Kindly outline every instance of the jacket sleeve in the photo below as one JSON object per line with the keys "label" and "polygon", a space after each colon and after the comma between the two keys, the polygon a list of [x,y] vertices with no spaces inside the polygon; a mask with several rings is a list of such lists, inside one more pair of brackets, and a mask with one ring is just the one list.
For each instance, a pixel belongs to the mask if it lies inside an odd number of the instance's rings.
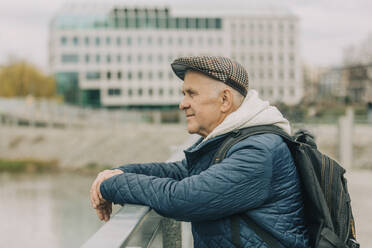
{"label": "jacket sleeve", "polygon": [[212,166],[198,175],[187,177],[180,181],[169,178],[162,178],[140,174],[124,173],[110,178],[106,180],[101,184],[100,189],[104,198],[115,203],[125,204],[126,203],[147,205],[163,216],[185,221],[194,221],[213,220],[217,219],[260,206],[268,198],[270,185],[272,174],[272,156],[271,152],[263,147],[250,146],[241,148],[235,151],[227,158],[220,163]]}
{"label": "jacket sleeve", "polygon": [[140,174],[149,176],[153,176],[161,178],[171,178],[177,180],[181,180],[186,177],[187,177],[188,173],[186,166],[186,159],[177,162],[161,163],[152,163],[134,164],[130,164],[118,167],[124,172],[129,173]]}

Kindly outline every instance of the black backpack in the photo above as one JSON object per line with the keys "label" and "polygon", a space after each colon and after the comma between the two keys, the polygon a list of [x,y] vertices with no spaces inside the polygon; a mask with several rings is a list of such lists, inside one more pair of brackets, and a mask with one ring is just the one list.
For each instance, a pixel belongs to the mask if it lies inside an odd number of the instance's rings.
{"label": "black backpack", "polygon": [[[356,240],[355,225],[350,202],[351,202],[347,187],[347,182],[344,176],[345,170],[334,160],[318,151],[312,135],[309,132],[302,130],[298,132],[292,137],[279,128],[273,125],[265,125],[261,126],[255,126],[233,131],[227,136],[214,156],[213,163],[218,163],[224,159],[229,149],[235,144],[249,136],[266,133],[273,133],[281,136],[287,144],[291,152],[301,181],[304,199],[304,209],[307,227],[308,227],[311,247],[322,248],[356,248],[360,247]],[[272,248],[281,247],[279,242],[272,234],[268,232],[244,214],[235,215],[230,218],[233,241],[236,247],[242,247],[240,240],[240,233],[239,218],[243,219],[249,226],[259,236]]]}

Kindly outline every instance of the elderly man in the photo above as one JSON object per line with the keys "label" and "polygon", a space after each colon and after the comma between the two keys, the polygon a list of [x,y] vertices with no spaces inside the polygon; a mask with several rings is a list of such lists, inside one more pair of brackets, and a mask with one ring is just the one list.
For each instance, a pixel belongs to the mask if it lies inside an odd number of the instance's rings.
{"label": "elderly man", "polygon": [[[192,222],[192,229],[195,247],[268,247],[273,245],[263,240],[248,223],[239,217],[245,215],[268,233],[275,241],[275,247],[308,247],[308,236],[303,213],[303,201],[298,177],[290,151],[280,136],[273,134],[262,134],[251,136],[240,141],[232,147],[221,162],[212,166],[212,158],[223,141],[232,131],[252,126],[273,124],[290,134],[289,123],[275,107],[260,99],[255,90],[248,90],[248,74],[243,67],[227,58],[201,56],[203,57],[187,57],[176,59],[172,64],[172,68],[176,75],[184,81],[182,88],[184,97],[179,106],[185,113],[187,120],[187,128],[189,133],[201,135],[201,139],[185,151],[185,159],[178,162],[164,163],[131,164],[112,170],[108,170],[100,173],[91,188],[91,202],[101,220],[108,220],[111,213],[111,203],[122,204],[126,203],[147,205],[163,216],[183,221]],[[232,216],[238,216],[238,225],[237,229],[232,227]]]}

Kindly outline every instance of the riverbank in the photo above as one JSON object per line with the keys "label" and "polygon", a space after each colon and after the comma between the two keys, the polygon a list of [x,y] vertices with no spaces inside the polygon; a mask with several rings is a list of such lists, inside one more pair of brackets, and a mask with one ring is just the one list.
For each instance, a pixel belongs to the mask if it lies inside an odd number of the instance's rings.
{"label": "riverbank", "polygon": [[[175,148],[183,144],[189,136],[184,124],[152,124],[138,123],[118,126],[111,128],[89,128],[81,129],[77,128],[61,129],[25,127],[12,127],[0,126],[0,158],[4,161],[23,161],[23,164],[30,164],[29,161],[38,161],[43,164],[51,161],[54,166],[60,170],[79,170],[87,172],[110,168],[129,163],[137,163],[168,160]],[[353,133],[353,168],[367,168],[372,169],[372,125],[355,125]],[[338,130],[337,125],[304,125],[296,124],[295,128],[306,128],[315,134],[317,143],[320,150],[333,158],[338,159],[339,155],[338,148]],[[28,168],[33,168],[23,165],[17,167]]]}
{"label": "riverbank", "polygon": [[155,161],[165,161],[172,155],[173,149],[183,144],[189,136],[184,125],[176,125],[172,124],[164,125],[159,125],[139,123],[137,124],[128,124],[111,128],[89,128],[81,129],[77,128],[61,129],[26,127],[12,127],[0,126],[0,159],[8,161],[54,161],[61,170],[109,168],[129,163],[139,163]]}

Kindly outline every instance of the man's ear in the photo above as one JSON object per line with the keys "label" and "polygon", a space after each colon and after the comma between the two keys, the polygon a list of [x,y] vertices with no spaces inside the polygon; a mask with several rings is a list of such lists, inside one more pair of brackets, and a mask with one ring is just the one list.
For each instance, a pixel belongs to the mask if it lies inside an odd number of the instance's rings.
{"label": "man's ear", "polygon": [[221,93],[221,102],[222,100],[221,108],[221,112],[226,113],[231,111],[233,107],[233,96],[232,91],[226,88]]}

